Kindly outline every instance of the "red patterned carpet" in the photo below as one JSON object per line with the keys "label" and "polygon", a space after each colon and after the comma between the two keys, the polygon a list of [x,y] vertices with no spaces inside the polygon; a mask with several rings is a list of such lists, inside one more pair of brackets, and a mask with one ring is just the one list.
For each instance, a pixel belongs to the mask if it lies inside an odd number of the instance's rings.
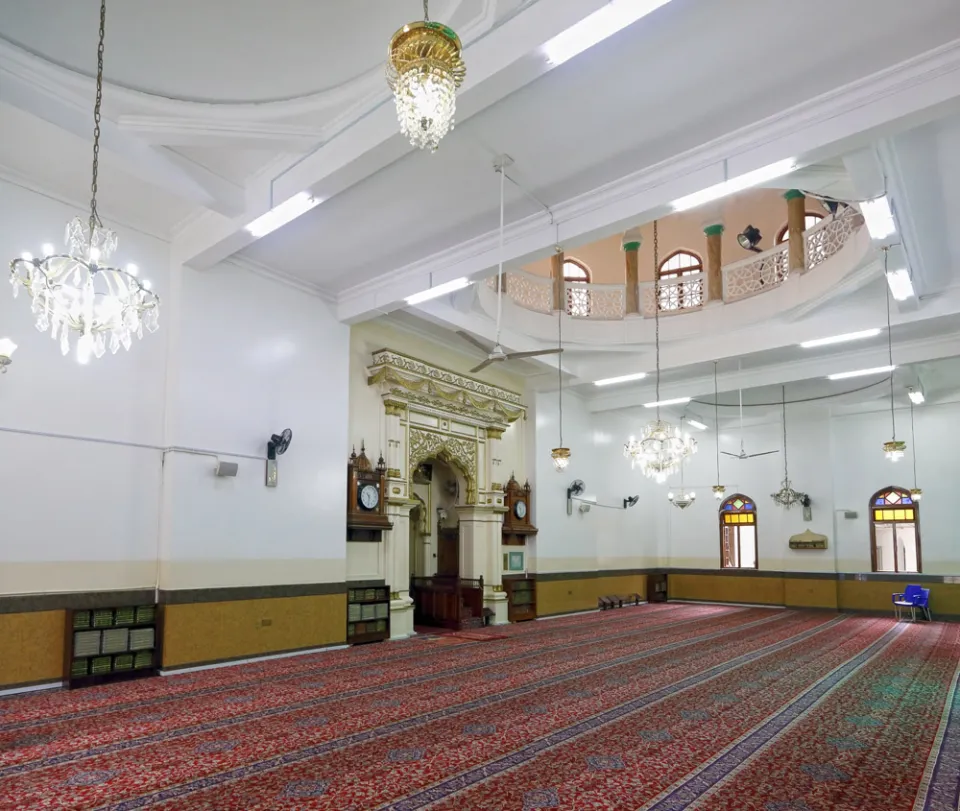
{"label": "red patterned carpet", "polygon": [[500,638],[488,642],[411,640],[84,690],[41,693],[0,700],[0,809],[323,809],[342,811],[437,809],[682,811],[957,811],[960,802],[960,624],[896,624],[891,620],[760,609],[662,604],[489,630]]}

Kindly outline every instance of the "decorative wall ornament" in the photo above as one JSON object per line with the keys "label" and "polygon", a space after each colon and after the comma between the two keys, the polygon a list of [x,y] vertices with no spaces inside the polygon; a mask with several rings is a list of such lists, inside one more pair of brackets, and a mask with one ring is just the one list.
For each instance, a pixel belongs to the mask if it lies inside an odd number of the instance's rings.
{"label": "decorative wall ornament", "polygon": [[477,442],[470,440],[412,427],[409,432],[409,447],[408,460],[411,479],[419,464],[432,459],[438,459],[454,467],[464,476],[467,485],[466,504],[477,504]]}
{"label": "decorative wall ornament", "polygon": [[812,532],[808,527],[804,532],[794,535],[789,538],[789,548],[800,550],[826,550],[828,547],[828,536]]}

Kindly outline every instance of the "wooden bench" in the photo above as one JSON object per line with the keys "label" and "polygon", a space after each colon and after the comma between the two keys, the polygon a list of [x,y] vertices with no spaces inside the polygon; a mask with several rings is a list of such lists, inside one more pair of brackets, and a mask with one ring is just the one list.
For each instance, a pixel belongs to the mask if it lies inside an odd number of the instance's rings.
{"label": "wooden bench", "polygon": [[622,608],[625,604],[628,605],[630,604],[639,605],[641,600],[638,593],[623,595],[614,595],[602,596],[598,598],[598,609],[605,610],[615,608]]}

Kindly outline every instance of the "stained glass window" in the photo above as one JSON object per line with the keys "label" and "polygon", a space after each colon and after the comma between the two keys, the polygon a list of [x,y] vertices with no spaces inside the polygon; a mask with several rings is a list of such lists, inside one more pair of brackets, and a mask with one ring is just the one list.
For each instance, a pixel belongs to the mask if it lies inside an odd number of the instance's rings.
{"label": "stained glass window", "polygon": [[734,494],[723,502],[720,509],[721,568],[758,568],[757,521],[755,504],[752,499],[742,494]]}
{"label": "stained glass window", "polygon": [[888,487],[871,496],[870,504],[871,554],[873,572],[921,573],[920,536],[919,531],[919,505],[915,503],[908,490],[896,487]]}

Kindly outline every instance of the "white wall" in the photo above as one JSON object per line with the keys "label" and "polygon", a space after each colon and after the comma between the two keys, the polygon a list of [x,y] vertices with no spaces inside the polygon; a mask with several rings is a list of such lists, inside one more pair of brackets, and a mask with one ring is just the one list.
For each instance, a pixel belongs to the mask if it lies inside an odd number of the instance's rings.
{"label": "white wall", "polygon": [[[908,441],[907,458],[895,464],[885,460],[880,445],[891,437],[890,414],[885,411],[831,414],[828,407],[795,405],[788,410],[789,470],[793,487],[812,496],[812,521],[804,521],[800,506],[787,511],[773,503],[770,495],[779,489],[783,474],[783,452],[744,461],[721,455],[720,478],[729,496],[738,491],[756,500],[758,507],[759,567],[775,571],[870,572],[869,498],[878,490],[889,485],[913,487],[912,452],[918,453],[918,484],[924,490],[920,521],[924,574],[960,574],[960,546],[957,542],[954,493],[960,485],[960,431],[960,402],[941,405],[924,405],[915,409],[916,443],[910,440],[909,409],[897,409],[898,438]],[[548,452],[556,443],[556,392],[537,396],[536,521],[540,531],[536,544],[538,571],[576,571],[648,565],[719,569],[719,507],[710,489],[717,479],[714,432],[693,431],[700,448],[684,468],[685,489],[695,489],[698,501],[682,511],[666,500],[668,489],[679,490],[679,476],[659,486],[629,468],[622,456],[622,443],[632,433],[637,433],[650,416],[642,411],[589,414],[573,394],[564,396],[564,437],[574,456],[564,476],[554,473]],[[641,494],[640,504],[625,513],[593,509],[587,516],[565,515],[565,487],[575,478],[585,479],[588,493],[607,503],[617,503],[626,489]],[[782,448],[780,421],[746,427],[744,440],[747,454]],[[829,536],[827,551],[789,550],[788,537],[807,529]],[[722,429],[721,450],[739,453],[740,429]],[[856,520],[843,517],[846,510],[858,512]],[[642,563],[622,563],[632,557]]]}
{"label": "white wall", "polygon": [[[343,581],[345,568],[345,482],[349,329],[338,323],[321,300],[228,265],[202,273],[170,267],[166,242],[118,227],[118,265],[136,261],[162,298],[160,329],[131,348],[82,366],[34,328],[27,295],[14,300],[5,286],[0,292],[0,336],[8,335],[20,345],[8,372],[0,380],[0,594],[152,587],[157,583],[159,558],[163,560],[161,588]],[[78,212],[71,206],[0,181],[0,254],[7,260],[27,250],[39,255],[43,242],[59,245],[66,222]],[[288,426],[295,432],[292,447],[280,461],[280,487],[264,488],[263,462],[241,458],[238,478],[215,479],[212,459],[178,453],[162,454],[163,447],[180,446],[213,449],[230,461],[232,453],[263,457],[268,435]]]}

